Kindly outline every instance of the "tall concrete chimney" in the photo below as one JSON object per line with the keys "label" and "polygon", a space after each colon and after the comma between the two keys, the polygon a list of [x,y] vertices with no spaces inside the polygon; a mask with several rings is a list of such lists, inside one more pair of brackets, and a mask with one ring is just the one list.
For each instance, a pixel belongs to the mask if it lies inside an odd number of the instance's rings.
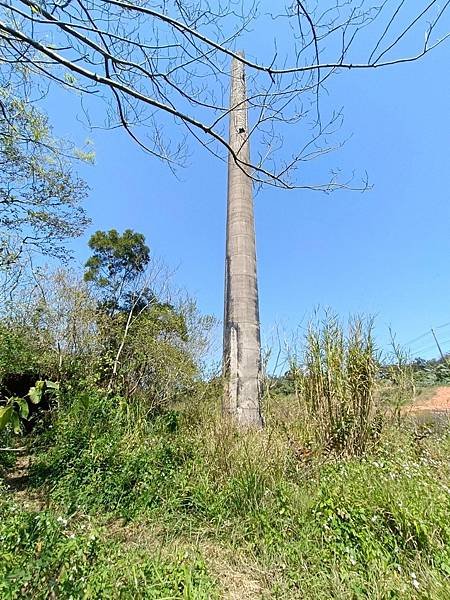
{"label": "tall concrete chimney", "polygon": [[[254,217],[252,180],[249,175],[250,169],[244,165],[238,164],[230,152],[228,163],[228,187],[226,251],[223,370],[225,382],[223,405],[224,412],[243,426],[261,428],[263,424],[261,414],[261,352]],[[229,145],[242,163],[250,163],[248,117],[244,64],[233,58],[231,78],[230,123]]]}

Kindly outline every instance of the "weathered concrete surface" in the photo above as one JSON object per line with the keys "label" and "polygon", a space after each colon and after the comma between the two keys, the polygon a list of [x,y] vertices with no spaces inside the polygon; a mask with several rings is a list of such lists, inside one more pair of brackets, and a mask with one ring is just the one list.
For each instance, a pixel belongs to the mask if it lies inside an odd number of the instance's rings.
{"label": "weathered concrete surface", "polygon": [[[261,392],[261,355],[255,236],[252,181],[248,174],[248,169],[238,164],[230,152],[228,166],[227,237],[226,246],[224,333],[224,347],[223,366],[225,379],[224,410],[244,426],[263,427],[260,408]],[[244,65],[234,58],[232,66],[231,89],[230,134],[230,146],[242,162],[249,163],[250,157],[248,137],[248,114]]]}

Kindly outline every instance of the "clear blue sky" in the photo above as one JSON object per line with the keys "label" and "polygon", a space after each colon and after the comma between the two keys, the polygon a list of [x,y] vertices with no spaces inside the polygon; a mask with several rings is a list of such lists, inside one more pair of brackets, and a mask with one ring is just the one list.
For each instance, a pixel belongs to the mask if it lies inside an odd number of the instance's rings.
{"label": "clear blue sky", "polygon": [[[353,134],[349,142],[329,158],[326,165],[318,162],[311,172],[318,181],[326,179],[325,165],[339,167],[345,173],[368,171],[373,190],[363,194],[349,191],[336,192],[328,196],[313,192],[266,189],[255,200],[259,271],[260,301],[263,336],[267,338],[277,323],[290,330],[301,324],[317,305],[330,306],[343,316],[356,312],[376,315],[376,330],[381,346],[387,346],[389,324],[404,344],[434,326],[450,322],[450,89],[449,44],[424,58],[422,62],[370,72],[349,72],[336,76],[329,88],[328,104],[344,108],[345,121],[340,138]],[[87,239],[94,230],[131,228],[144,233],[152,252],[177,269],[175,280],[197,298],[201,311],[222,317],[226,184],[226,168],[193,143],[189,169],[180,172],[178,180],[160,163],[143,153],[121,131],[89,131],[77,121],[78,99],[58,93],[47,104],[57,134],[80,141],[89,136],[95,143],[96,165],[79,169],[92,188],[86,207],[94,222],[84,238],[75,242],[76,258],[81,264],[88,256]],[[411,345],[413,352],[430,347],[422,356],[434,356],[431,337],[424,338]],[[444,348],[450,351],[450,327],[439,330]],[[294,129],[291,136],[302,134]]]}

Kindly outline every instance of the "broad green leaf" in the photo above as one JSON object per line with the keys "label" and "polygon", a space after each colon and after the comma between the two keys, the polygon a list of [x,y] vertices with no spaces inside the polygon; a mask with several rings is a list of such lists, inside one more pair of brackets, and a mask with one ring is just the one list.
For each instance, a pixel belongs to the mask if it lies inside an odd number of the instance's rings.
{"label": "broad green leaf", "polygon": [[59,391],[60,387],[60,386],[59,382],[55,382],[48,380],[45,381],[46,388],[53,390]]}
{"label": "broad green leaf", "polygon": [[29,415],[29,406],[27,401],[23,398],[17,398],[15,399],[19,407],[20,416],[24,419],[27,419]]}
{"label": "broad green leaf", "polygon": [[13,411],[11,415],[11,422],[13,429],[14,433],[18,434],[21,432],[21,428],[19,416],[17,412]]}
{"label": "broad green leaf", "polygon": [[13,413],[13,409],[12,405],[11,405],[4,407],[0,407],[0,431],[4,429],[9,422]]}
{"label": "broad green leaf", "polygon": [[46,381],[42,380],[37,380],[35,386],[29,389],[28,395],[30,399],[33,404],[37,404],[41,402],[44,396],[46,385]]}
{"label": "broad green leaf", "polygon": [[34,387],[31,387],[28,393],[30,400],[33,404],[39,404],[42,399],[42,392],[39,388],[32,386]]}

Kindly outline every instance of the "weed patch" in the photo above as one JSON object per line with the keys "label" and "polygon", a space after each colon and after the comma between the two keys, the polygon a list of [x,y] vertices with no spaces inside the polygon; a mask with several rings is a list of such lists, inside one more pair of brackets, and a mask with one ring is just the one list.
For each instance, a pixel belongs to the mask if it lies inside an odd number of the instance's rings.
{"label": "weed patch", "polygon": [[215,583],[209,575],[203,559],[194,552],[179,554],[162,558],[157,547],[149,549],[130,548],[122,543],[105,538],[101,529],[95,529],[89,524],[77,522],[77,518],[68,519],[57,517],[49,511],[35,513],[22,511],[5,499],[0,504],[0,596],[6,600],[27,598],[38,600],[52,597],[64,599],[80,598],[93,599],[146,599],[176,598],[205,600],[218,597]]}

